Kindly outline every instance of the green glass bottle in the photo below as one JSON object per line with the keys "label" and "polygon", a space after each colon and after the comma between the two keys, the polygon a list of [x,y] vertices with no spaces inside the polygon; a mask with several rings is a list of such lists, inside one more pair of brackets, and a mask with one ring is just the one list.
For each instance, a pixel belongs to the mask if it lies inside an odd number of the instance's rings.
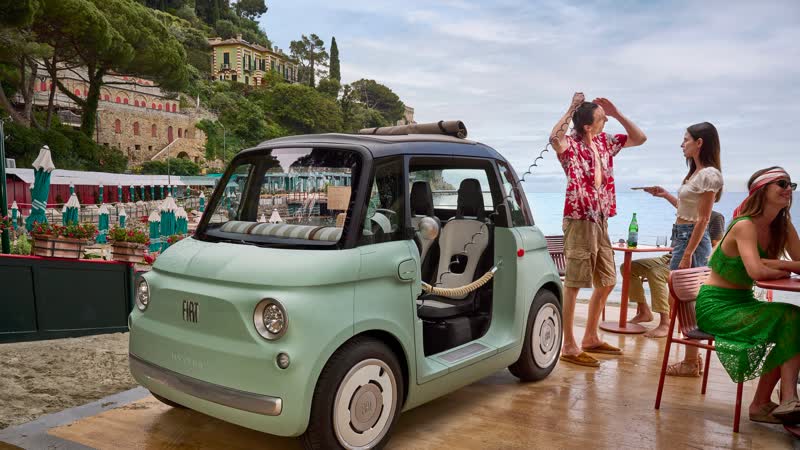
{"label": "green glass bottle", "polygon": [[627,244],[629,248],[636,248],[638,244],[638,223],[636,213],[633,213],[633,216],[629,226]]}

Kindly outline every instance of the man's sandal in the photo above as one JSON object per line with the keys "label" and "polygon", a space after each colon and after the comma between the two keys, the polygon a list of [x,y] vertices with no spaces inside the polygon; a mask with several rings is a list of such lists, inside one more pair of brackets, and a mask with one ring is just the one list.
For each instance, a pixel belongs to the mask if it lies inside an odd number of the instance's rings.
{"label": "man's sandal", "polygon": [[560,357],[561,360],[574,364],[589,367],[599,367],[600,363],[599,360],[596,359],[584,352],[577,355],[568,355],[562,354]]}

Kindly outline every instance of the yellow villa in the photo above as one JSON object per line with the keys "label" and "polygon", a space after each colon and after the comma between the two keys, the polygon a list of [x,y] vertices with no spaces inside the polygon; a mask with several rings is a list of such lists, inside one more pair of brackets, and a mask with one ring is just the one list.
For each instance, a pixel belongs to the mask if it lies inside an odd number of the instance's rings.
{"label": "yellow villa", "polygon": [[228,80],[240,82],[248,85],[256,86],[264,83],[263,78],[269,69],[277,72],[290,82],[297,82],[299,63],[283,53],[279,48],[274,51],[260,45],[243,40],[240,34],[234,38],[224,39],[218,37],[209,39],[209,44],[212,48],[212,80]]}

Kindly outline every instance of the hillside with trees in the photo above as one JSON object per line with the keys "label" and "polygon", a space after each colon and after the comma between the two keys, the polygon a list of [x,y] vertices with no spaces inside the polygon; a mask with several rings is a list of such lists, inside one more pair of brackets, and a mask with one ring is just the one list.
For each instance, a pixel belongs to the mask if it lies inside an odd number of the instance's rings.
{"label": "hillside with trees", "polygon": [[[0,0],[0,8],[7,13],[0,16],[0,105],[3,117],[8,117],[6,149],[9,157],[17,158],[21,165],[29,164],[42,144],[48,144],[61,162],[60,167],[81,170],[125,171],[127,160],[119,151],[99,146],[91,140],[104,75],[113,74],[150,79],[164,91],[180,97],[183,107],[200,98],[200,104],[217,116],[217,121],[204,120],[198,125],[207,135],[206,155],[208,159],[229,159],[239,150],[271,138],[301,133],[352,132],[362,128],[393,124],[403,116],[404,104],[392,90],[376,81],[363,79],[343,85],[341,81],[339,47],[334,37],[326,47],[326,40],[314,33],[302,34],[290,44],[291,57],[300,64],[299,83],[289,84],[276,73],[268,74],[266,85],[255,87],[229,81],[210,81],[210,48],[206,39],[217,36],[228,38],[241,35],[244,40],[272,49],[272,42],[256,21],[269,10],[264,0]],[[58,67],[81,67],[87,70],[88,95],[78,97],[60,84],[53,84],[50,105],[45,108],[32,108],[33,84],[39,70],[45,70],[53,79]],[[80,130],[61,125],[53,111],[52,98],[56,90],[72,99],[82,111]],[[24,107],[12,105],[11,100],[18,93],[24,100]],[[149,165],[141,170],[156,170],[158,165]]]}

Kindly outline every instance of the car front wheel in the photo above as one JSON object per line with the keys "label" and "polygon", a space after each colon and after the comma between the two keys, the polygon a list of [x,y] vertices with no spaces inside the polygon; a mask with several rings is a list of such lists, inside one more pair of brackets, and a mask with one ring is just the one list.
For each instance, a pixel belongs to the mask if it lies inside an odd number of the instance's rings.
{"label": "car front wheel", "polygon": [[524,343],[519,359],[509,367],[511,373],[523,381],[537,381],[545,378],[551,373],[557,362],[560,354],[562,338],[562,323],[561,306],[555,294],[548,290],[538,292],[532,303],[528,316]]}
{"label": "car front wheel", "polygon": [[397,357],[384,343],[371,338],[359,337],[347,343],[334,353],[323,370],[314,393],[309,426],[302,438],[305,449],[329,449],[333,448],[362,449],[382,448],[388,440],[389,432],[399,416],[402,403],[404,386],[402,372]]}

